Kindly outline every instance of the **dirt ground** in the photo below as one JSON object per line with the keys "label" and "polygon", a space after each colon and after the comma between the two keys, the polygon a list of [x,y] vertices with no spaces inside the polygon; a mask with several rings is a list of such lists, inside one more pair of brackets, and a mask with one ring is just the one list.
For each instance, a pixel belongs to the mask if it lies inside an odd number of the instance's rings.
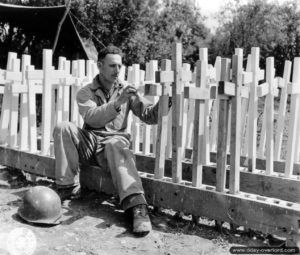
{"label": "dirt ground", "polygon": [[[244,231],[241,227],[234,231],[224,224],[222,230],[217,230],[214,221],[202,218],[195,224],[190,215],[181,215],[170,210],[163,209],[158,211],[150,207],[150,215],[154,230],[147,237],[138,238],[132,235],[128,224],[116,198],[105,194],[101,194],[91,191],[86,193],[83,199],[72,201],[68,200],[63,202],[62,206],[63,210],[62,223],[54,226],[36,225],[28,224],[18,217],[17,210],[21,203],[22,194],[32,186],[37,185],[52,186],[51,180],[39,178],[35,183],[28,180],[24,174],[18,170],[1,167],[0,173],[0,255],[8,254],[13,255],[69,255],[80,255],[149,254],[178,255],[187,254],[191,255],[230,254],[229,249],[233,246],[279,246],[283,241],[273,239],[267,236],[251,231]],[[16,231],[26,232],[26,238],[17,240]]]}

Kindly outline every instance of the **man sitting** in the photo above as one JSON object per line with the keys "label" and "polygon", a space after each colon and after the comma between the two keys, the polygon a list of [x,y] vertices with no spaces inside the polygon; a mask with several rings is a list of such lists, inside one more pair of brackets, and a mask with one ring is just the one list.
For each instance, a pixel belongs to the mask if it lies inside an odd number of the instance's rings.
{"label": "man sitting", "polygon": [[82,129],[69,122],[63,122],[54,128],[54,147],[56,162],[56,180],[57,190],[62,199],[71,198],[77,198],[80,194],[80,187],[78,179],[79,163],[90,164],[97,164],[101,166],[105,160],[112,176],[113,183],[118,193],[121,204],[126,213],[132,214],[133,224],[133,233],[140,235],[144,235],[150,232],[152,228],[147,209],[147,205],[140,177],[137,171],[133,153],[129,148],[130,144],[130,134],[126,132],[128,115],[130,110],[144,122],[148,124],[156,124],[158,119],[158,104],[153,105],[138,93],[135,87],[131,85],[125,86],[118,78],[122,64],[122,53],[120,49],[111,45],[99,51],[98,58],[98,62],[99,74],[94,78],[92,83],[87,85],[80,89],[77,95],[77,101],[80,113],[84,121],[84,125]]}

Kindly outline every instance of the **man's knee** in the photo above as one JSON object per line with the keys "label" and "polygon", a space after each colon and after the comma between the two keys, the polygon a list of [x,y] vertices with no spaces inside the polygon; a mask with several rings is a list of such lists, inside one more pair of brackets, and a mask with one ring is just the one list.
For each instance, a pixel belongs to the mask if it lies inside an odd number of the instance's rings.
{"label": "man's knee", "polygon": [[116,137],[109,139],[105,144],[105,148],[106,150],[117,149],[124,149],[129,148],[129,142],[122,137]]}
{"label": "man's knee", "polygon": [[57,135],[64,133],[68,133],[72,132],[74,124],[70,122],[66,121],[58,123],[54,128],[53,133],[54,138]]}

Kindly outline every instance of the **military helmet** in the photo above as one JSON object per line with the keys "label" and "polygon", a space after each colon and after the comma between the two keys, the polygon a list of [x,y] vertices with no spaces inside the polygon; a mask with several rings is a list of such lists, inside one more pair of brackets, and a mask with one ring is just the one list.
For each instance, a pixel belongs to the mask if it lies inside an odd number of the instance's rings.
{"label": "military helmet", "polygon": [[53,224],[59,224],[60,222],[59,220],[62,214],[61,211],[61,200],[57,193],[53,190],[47,187],[43,186],[36,186],[31,188],[25,193],[23,198],[23,202],[18,211],[18,215],[23,219],[28,222],[32,223]]}

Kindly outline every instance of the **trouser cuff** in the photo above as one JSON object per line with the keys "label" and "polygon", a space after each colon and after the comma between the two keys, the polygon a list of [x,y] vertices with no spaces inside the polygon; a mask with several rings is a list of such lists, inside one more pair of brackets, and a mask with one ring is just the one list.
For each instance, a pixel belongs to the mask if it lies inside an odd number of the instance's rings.
{"label": "trouser cuff", "polygon": [[122,204],[123,209],[126,211],[126,210],[138,205],[143,204],[147,204],[144,194],[132,194],[123,199]]}

